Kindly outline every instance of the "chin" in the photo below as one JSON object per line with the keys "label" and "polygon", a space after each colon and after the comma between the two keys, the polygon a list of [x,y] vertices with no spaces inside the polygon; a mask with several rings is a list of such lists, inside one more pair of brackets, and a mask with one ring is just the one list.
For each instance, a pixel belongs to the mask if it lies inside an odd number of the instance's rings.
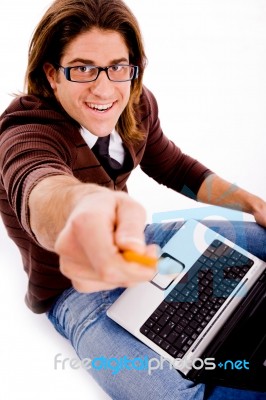
{"label": "chin", "polygon": [[92,134],[98,137],[103,137],[108,135],[114,130],[112,129],[104,130],[98,129],[100,130],[94,129],[90,129],[90,128],[85,126],[86,129]]}

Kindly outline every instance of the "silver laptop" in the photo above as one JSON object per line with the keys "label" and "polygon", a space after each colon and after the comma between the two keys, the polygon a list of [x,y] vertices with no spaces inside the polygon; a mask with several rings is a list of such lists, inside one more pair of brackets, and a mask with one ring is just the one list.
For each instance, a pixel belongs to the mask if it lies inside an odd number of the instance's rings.
{"label": "silver laptop", "polygon": [[[125,290],[107,312],[108,316],[172,364],[186,378],[193,380],[257,390],[266,390],[265,382],[266,370],[265,328],[261,321],[261,316],[265,315],[266,263],[202,224],[194,220],[188,220],[172,237],[162,249],[162,253],[158,267],[158,272],[150,282],[146,282]],[[257,332],[254,340],[249,336],[248,356],[243,353],[238,328],[247,332],[246,323],[252,331]],[[231,360],[237,345],[240,346],[240,353],[234,353],[235,357],[242,357],[242,359]],[[237,369],[242,371],[237,376],[233,375]],[[216,358],[221,356],[228,357],[222,360]],[[229,343],[227,351],[224,346]],[[249,369],[252,364],[253,372]]]}

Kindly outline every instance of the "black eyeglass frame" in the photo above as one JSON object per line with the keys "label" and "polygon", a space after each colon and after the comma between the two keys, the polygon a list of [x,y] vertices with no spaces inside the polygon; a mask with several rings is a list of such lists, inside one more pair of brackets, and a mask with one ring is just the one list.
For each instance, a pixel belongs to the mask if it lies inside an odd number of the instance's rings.
{"label": "black eyeglass frame", "polygon": [[[106,74],[108,79],[112,82],[125,82],[133,80],[138,78],[139,68],[140,67],[130,64],[117,64],[111,65],[107,67],[103,67],[91,65],[84,65],[68,67],[65,67],[59,64],[55,66],[59,69],[63,70],[66,79],[71,82],[82,83],[86,83],[96,81],[99,76],[99,75],[103,70]],[[71,69],[73,69],[79,67],[87,67],[85,66],[90,66],[98,70],[98,72],[95,78],[91,80],[82,81],[72,80],[70,74]],[[125,66],[132,67],[134,70],[134,74],[133,72],[132,78],[125,80],[116,80],[110,79],[108,72],[109,68],[111,68],[115,66]]]}

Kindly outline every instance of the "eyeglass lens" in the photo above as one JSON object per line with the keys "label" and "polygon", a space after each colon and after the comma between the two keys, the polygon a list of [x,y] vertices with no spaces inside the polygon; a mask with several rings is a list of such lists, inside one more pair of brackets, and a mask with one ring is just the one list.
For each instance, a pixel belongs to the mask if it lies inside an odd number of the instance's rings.
{"label": "eyeglass lens", "polygon": [[[70,79],[73,81],[77,81],[82,82],[95,80],[98,76],[98,74],[102,71],[99,67],[88,66],[84,66],[70,67]],[[114,65],[109,67],[105,70],[107,73],[110,80],[117,81],[124,81],[131,80],[134,74],[134,67],[129,65]]]}

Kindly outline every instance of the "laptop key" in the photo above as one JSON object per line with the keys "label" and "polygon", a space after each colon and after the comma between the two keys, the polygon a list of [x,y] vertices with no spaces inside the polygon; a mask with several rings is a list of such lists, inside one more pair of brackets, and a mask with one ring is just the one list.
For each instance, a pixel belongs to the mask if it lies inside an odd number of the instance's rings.
{"label": "laptop key", "polygon": [[174,346],[181,349],[187,341],[189,337],[184,333],[180,335],[174,344]]}

